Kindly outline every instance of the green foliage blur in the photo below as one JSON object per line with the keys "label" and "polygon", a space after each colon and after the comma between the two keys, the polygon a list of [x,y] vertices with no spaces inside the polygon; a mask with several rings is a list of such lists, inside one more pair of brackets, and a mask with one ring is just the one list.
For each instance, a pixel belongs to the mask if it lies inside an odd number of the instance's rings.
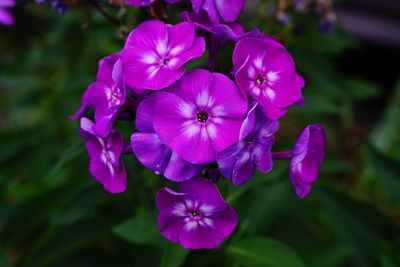
{"label": "green foliage blur", "polygon": [[[236,188],[224,180],[220,180],[219,185],[225,198],[238,212],[240,219],[239,225],[234,234],[215,250],[188,251],[166,241],[157,230],[154,197],[160,187],[171,184],[142,167],[132,156],[124,156],[129,185],[125,193],[117,195],[107,194],[88,172],[88,157],[78,131],[79,123],[68,119],[79,106],[81,94],[95,78],[98,59],[120,50],[129,31],[149,16],[145,9],[111,7],[101,3],[106,12],[124,22],[117,27],[89,5],[73,6],[63,15],[27,0],[18,2],[18,6],[12,10],[18,23],[12,28],[0,27],[0,266],[44,267],[83,266],[127,266],[200,267],[204,266],[233,267],[338,267],[400,266],[400,83],[394,88],[390,88],[391,95],[382,112],[374,114],[366,108],[362,116],[368,118],[373,115],[377,119],[362,128],[354,117],[360,102],[381,98],[382,88],[368,81],[368,77],[353,75],[341,70],[335,62],[337,58],[350,49],[357,49],[361,45],[337,27],[331,34],[323,35],[318,32],[318,18],[309,14],[294,14],[291,27],[283,27],[268,15],[269,1],[261,1],[257,7],[249,7],[239,20],[248,30],[257,27],[282,41],[292,54],[307,84],[304,90],[305,104],[303,108],[293,107],[282,121],[274,150],[291,149],[301,128],[311,123],[324,123],[328,135],[329,145],[319,178],[309,196],[302,200],[298,199],[290,185],[287,162],[277,161],[272,172],[266,175],[258,174],[244,185]],[[229,71],[232,66],[230,57],[233,47],[230,43],[218,58],[220,71]],[[134,122],[118,122],[117,128],[123,131],[127,141]],[[190,68],[206,67],[206,57],[190,64]],[[177,13],[171,6],[167,11],[172,21],[178,21]]]}

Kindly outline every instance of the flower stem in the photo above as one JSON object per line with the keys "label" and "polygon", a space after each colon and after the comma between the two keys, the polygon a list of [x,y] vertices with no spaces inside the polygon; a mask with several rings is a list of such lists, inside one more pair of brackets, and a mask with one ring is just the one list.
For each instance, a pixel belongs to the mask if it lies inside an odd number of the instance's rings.
{"label": "flower stem", "polygon": [[292,157],[292,151],[281,151],[279,152],[273,152],[272,155],[273,159],[291,159]]}
{"label": "flower stem", "polygon": [[132,112],[126,111],[119,111],[117,115],[117,119],[122,120],[129,121],[133,121],[134,119],[134,114]]}
{"label": "flower stem", "polygon": [[218,53],[220,45],[220,39],[216,36],[212,34],[211,36],[209,53],[208,66],[209,71],[212,72],[215,70],[217,61]]}
{"label": "flower stem", "polygon": [[167,16],[164,10],[164,8],[163,4],[160,0],[156,0],[153,5],[152,4],[149,8],[150,18],[161,20],[166,20],[167,18]]}

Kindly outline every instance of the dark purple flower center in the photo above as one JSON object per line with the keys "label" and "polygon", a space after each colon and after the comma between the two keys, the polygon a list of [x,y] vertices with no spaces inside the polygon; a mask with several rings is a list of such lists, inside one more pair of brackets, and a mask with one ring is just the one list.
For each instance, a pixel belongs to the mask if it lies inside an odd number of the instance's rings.
{"label": "dark purple flower center", "polygon": [[257,79],[256,81],[258,85],[263,85],[264,84],[265,80],[263,76],[260,75],[262,74],[258,74]]}
{"label": "dark purple flower center", "polygon": [[204,111],[202,111],[197,114],[197,118],[198,122],[205,123],[206,123],[208,118],[208,114]]}
{"label": "dark purple flower center", "polygon": [[164,59],[160,59],[160,64],[161,66],[165,65],[169,62],[169,58],[162,58]]}
{"label": "dark purple flower center", "polygon": [[259,74],[257,77],[256,81],[258,85],[263,85],[265,81],[264,77],[263,77]]}
{"label": "dark purple flower center", "polygon": [[191,211],[190,214],[191,217],[194,218],[199,218],[200,217],[200,213],[197,211]]}

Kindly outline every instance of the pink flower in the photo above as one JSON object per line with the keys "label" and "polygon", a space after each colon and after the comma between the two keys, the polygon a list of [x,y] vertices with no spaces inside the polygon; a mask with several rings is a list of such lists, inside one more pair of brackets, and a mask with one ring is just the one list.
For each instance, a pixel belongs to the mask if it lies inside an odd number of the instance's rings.
{"label": "pink flower", "polygon": [[184,65],[191,60],[201,56],[205,50],[205,43],[203,38],[196,38],[194,26],[186,21],[173,26],[157,20],[151,20],[141,24],[135,29],[129,35],[122,53],[123,77],[126,85],[134,89],[142,89],[159,90],[170,86],[183,76],[186,70]]}

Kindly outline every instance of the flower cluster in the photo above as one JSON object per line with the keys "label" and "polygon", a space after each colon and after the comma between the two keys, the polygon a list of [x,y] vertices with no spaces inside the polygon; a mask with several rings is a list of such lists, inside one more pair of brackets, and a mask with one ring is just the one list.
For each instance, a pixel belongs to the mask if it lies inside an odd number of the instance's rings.
{"label": "flower cluster", "polygon": [[[151,20],[141,23],[130,33],[122,50],[100,60],[96,79],[83,94],[81,107],[72,118],[81,122],[81,135],[85,140],[90,160],[89,170],[93,177],[101,183],[106,191],[113,193],[123,192],[127,186],[127,177],[122,159],[122,154],[132,154],[147,168],[173,182],[180,183],[180,193],[164,187],[156,195],[156,206],[159,211],[158,227],[166,238],[189,249],[214,248],[233,232],[238,222],[237,214],[222,197],[217,186],[219,175],[223,176],[238,187],[253,177],[257,170],[265,174],[273,169],[273,159],[290,159],[290,180],[300,198],[307,196],[318,175],[318,170],[323,160],[326,138],[322,125],[311,125],[305,128],[298,138],[293,151],[272,152],[276,134],[279,128],[279,121],[287,112],[290,106],[303,103],[302,92],[304,80],[296,71],[294,60],[282,44],[256,29],[248,32],[235,22],[244,7],[244,0],[226,1],[206,0],[202,1],[192,0],[193,10],[180,13],[183,21],[173,26],[158,20]],[[226,42],[234,42],[235,46],[232,57],[232,71],[227,74],[212,71],[216,66],[218,52]],[[135,130],[130,137],[130,143],[125,144],[122,135],[114,129],[116,120],[134,121]],[[209,56],[209,69],[186,69],[187,63],[203,56],[207,48]],[[133,6],[149,6],[155,1],[129,1]],[[86,117],[90,109],[94,111],[93,121]],[[166,3],[172,4],[179,1],[170,0]]]}

